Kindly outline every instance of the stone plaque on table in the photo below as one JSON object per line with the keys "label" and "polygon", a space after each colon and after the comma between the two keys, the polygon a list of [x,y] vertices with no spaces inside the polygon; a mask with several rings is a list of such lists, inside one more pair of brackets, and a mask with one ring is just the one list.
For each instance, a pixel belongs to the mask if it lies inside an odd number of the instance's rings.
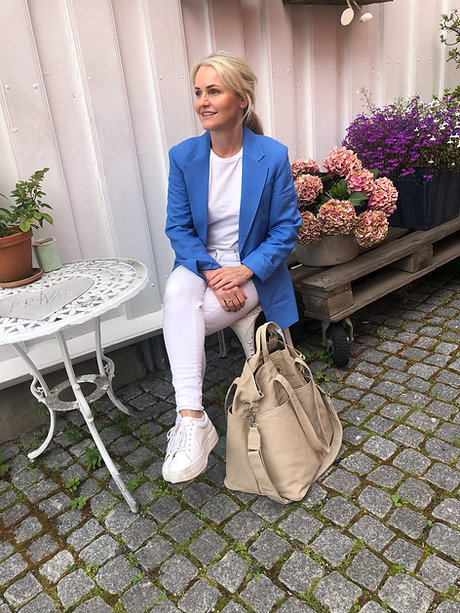
{"label": "stone plaque on table", "polygon": [[36,321],[45,319],[90,289],[93,284],[93,280],[87,277],[76,277],[76,278],[65,280],[39,290],[34,290],[28,289],[0,299],[0,317],[32,320]]}

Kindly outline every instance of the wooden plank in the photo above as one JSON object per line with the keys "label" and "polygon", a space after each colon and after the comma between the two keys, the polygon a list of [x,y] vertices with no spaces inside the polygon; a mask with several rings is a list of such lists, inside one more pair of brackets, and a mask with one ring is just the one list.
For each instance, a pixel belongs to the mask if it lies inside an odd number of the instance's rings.
{"label": "wooden plank", "polygon": [[343,287],[341,291],[334,294],[329,294],[325,296],[309,293],[303,293],[302,298],[305,308],[305,314],[315,317],[322,320],[329,320],[336,314],[343,311],[347,307],[353,307],[354,303],[354,296],[350,285]]}
{"label": "wooden plank", "polygon": [[345,308],[335,313],[328,318],[322,313],[313,314],[309,312],[307,315],[326,321],[336,322],[342,320],[363,307],[393,291],[394,291],[432,271],[455,258],[460,256],[460,238],[456,238],[448,239],[435,250],[432,264],[425,269],[412,273],[385,269],[360,283],[357,283],[352,286],[353,294],[353,305]]}
{"label": "wooden plank", "polygon": [[460,229],[460,216],[430,230],[413,232],[360,256],[353,261],[330,268],[302,283],[301,291],[306,291],[314,287],[321,287],[326,293],[346,282],[350,282],[403,258],[411,254],[419,248],[442,239]]}
{"label": "wooden plank", "polygon": [[427,267],[432,263],[433,255],[433,245],[431,244],[420,248],[412,254],[395,262],[390,264],[390,268],[401,270],[412,273],[423,269]]}

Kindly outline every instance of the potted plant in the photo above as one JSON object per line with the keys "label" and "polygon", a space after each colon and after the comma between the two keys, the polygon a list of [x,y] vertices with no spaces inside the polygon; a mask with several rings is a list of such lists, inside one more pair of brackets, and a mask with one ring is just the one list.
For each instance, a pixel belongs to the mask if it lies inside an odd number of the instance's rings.
{"label": "potted plant", "polygon": [[326,266],[338,264],[352,259],[358,255],[360,247],[369,248],[384,240],[388,231],[388,216],[396,209],[397,192],[391,180],[383,176],[377,179],[376,174],[363,167],[362,162],[354,152],[344,147],[335,147],[325,158],[322,172],[316,161],[309,158],[298,159],[291,164],[298,199],[298,204],[302,219],[295,253],[299,262],[311,266]]}
{"label": "potted plant", "polygon": [[17,182],[15,188],[10,194],[15,203],[7,208],[0,207],[0,284],[12,284],[18,285],[30,282],[33,276],[31,239],[32,237],[32,228],[42,227],[44,222],[53,223],[52,217],[42,210],[53,208],[42,200],[45,194],[42,190],[41,185],[45,174],[50,169],[44,168],[33,173],[29,180]]}
{"label": "potted plant", "polygon": [[455,96],[448,92],[426,104],[417,96],[398,99],[395,103],[380,108],[369,105],[369,113],[357,116],[347,129],[343,145],[353,149],[367,167],[385,174],[393,180],[399,192],[397,211],[388,219],[391,225],[417,230],[425,230],[445,222],[459,215],[460,196],[460,107]]}

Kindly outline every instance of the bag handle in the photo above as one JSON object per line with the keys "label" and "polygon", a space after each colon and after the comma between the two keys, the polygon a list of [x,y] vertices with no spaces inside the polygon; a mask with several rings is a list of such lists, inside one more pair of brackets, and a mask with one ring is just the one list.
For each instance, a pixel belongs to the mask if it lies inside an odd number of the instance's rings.
{"label": "bag handle", "polygon": [[284,334],[282,330],[276,323],[271,321],[264,324],[257,328],[256,333],[256,354],[262,353],[264,362],[267,362],[269,358],[269,353],[267,339],[267,332],[274,336],[275,332],[283,342],[286,347],[287,345]]}

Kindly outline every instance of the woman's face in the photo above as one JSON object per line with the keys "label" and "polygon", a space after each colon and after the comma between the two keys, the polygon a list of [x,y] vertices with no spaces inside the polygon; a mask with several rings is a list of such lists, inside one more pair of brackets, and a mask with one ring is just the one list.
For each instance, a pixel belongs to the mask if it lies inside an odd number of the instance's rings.
{"label": "woman's face", "polygon": [[195,82],[195,101],[194,108],[199,117],[204,129],[211,131],[233,131],[237,126],[242,124],[243,109],[245,105],[242,98],[233,91],[224,86],[216,71],[213,67],[204,65],[200,67],[196,75]]}

